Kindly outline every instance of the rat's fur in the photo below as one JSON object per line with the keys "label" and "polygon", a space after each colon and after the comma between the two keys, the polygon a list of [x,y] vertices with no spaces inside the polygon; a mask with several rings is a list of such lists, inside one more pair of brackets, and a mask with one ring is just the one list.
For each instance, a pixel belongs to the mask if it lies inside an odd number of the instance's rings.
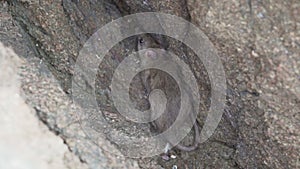
{"label": "rat's fur", "polygon": [[[176,85],[176,81],[172,78],[162,71],[154,69],[149,69],[151,70],[146,70],[141,79],[142,82],[147,91],[148,95],[153,89],[158,89],[162,90],[165,94],[167,98],[166,108],[163,114],[155,120],[152,123],[156,131],[163,132],[169,128],[175,121],[179,113],[181,100],[179,87]],[[140,50],[150,48],[158,48],[163,45],[160,45],[154,38],[149,35],[140,35],[137,41],[137,50]],[[184,151],[191,151],[195,150],[198,146],[199,142],[199,127],[196,121],[193,127],[195,132],[193,145],[189,146],[185,146],[180,143],[176,145],[177,148]],[[154,59],[159,56],[155,56],[155,51],[148,49],[150,50],[145,52],[145,53],[149,59]]]}

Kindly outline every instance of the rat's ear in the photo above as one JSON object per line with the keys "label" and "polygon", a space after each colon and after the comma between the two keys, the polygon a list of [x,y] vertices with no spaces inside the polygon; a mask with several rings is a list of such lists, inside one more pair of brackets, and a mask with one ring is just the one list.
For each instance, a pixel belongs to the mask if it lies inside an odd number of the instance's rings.
{"label": "rat's ear", "polygon": [[167,37],[159,34],[151,34],[151,36],[159,46],[156,48],[161,48],[167,50],[169,48],[169,44],[167,39],[165,38]]}

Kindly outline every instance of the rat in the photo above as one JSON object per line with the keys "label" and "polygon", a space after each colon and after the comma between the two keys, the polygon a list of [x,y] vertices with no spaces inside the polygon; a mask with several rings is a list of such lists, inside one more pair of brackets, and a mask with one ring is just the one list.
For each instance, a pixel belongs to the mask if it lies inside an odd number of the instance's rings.
{"label": "rat", "polygon": [[[179,113],[181,100],[179,87],[176,82],[171,76],[167,76],[167,73],[156,69],[146,69],[141,75],[141,81],[143,84],[147,94],[148,100],[149,102],[149,96],[151,92],[156,89],[160,89],[166,94],[167,100],[166,106],[164,111],[158,118],[151,122],[151,124],[154,128],[154,129],[160,133],[166,131],[175,121]],[[147,48],[160,48],[161,46],[165,47],[159,43],[161,41],[154,39],[156,38],[148,34],[139,35],[137,39],[137,44],[136,49],[137,51],[145,49],[149,49],[144,54],[147,56],[145,57],[151,59],[155,59],[158,57],[165,57],[163,56],[158,56],[154,50]],[[185,151],[192,151],[198,148],[198,145],[200,142],[199,126],[196,119],[196,121],[193,126],[194,130],[194,141],[192,145],[186,146],[181,144],[173,145],[180,150]],[[170,143],[167,139],[167,144],[165,150],[166,155],[170,149]]]}

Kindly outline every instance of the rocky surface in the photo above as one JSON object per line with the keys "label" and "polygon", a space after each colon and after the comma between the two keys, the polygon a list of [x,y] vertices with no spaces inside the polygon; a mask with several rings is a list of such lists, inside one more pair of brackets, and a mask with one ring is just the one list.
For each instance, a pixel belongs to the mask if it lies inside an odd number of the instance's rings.
{"label": "rocky surface", "polygon": [[18,74],[20,66],[24,66],[25,62],[16,55],[13,50],[4,46],[0,42],[0,80],[1,78],[0,87],[0,113],[1,117],[0,124],[1,129],[0,136],[1,137],[0,144],[0,168],[7,169],[20,169],[43,168],[47,169],[54,168],[62,169],[73,168],[87,168],[86,164],[80,162],[77,156],[69,151],[67,146],[61,138],[57,137],[55,133],[49,131],[48,127],[46,126],[37,118],[35,110],[29,105],[25,101],[21,96],[20,87],[21,82]]}
{"label": "rocky surface", "polygon": [[98,144],[103,144],[103,149],[96,145],[83,132],[78,121],[78,115],[81,110],[74,105],[69,97],[63,91],[59,83],[48,69],[39,58],[36,58],[34,53],[29,51],[24,41],[27,39],[21,36],[21,31],[14,23],[11,16],[7,12],[7,4],[1,4],[1,14],[7,17],[1,19],[1,30],[5,31],[5,34],[1,34],[1,40],[15,49],[18,55],[14,53],[12,49],[5,47],[1,44],[0,69],[0,76],[1,80],[0,87],[0,113],[4,117],[1,121],[1,130],[0,135],[1,139],[0,144],[1,153],[0,168],[6,169],[11,168],[63,168],[78,168],[82,169],[89,168],[139,168],[136,161],[109,153],[107,150],[114,151],[118,151],[112,144],[103,138],[98,140]]}
{"label": "rocky surface", "polygon": [[238,162],[242,168],[263,168],[267,167],[276,168],[297,168],[299,164],[299,144],[300,139],[299,134],[299,104],[299,71],[300,61],[299,54],[300,50],[299,42],[300,38],[299,23],[300,19],[299,14],[300,10],[298,1],[293,1],[284,2],[280,1],[264,2],[262,1],[233,1],[224,3],[220,1],[189,1],[189,7],[193,22],[201,28],[211,39],[215,44],[219,51],[225,67],[228,79],[228,83],[239,91],[251,91],[248,94],[244,93],[242,97],[244,103],[243,110],[239,113],[240,117],[237,119],[239,136],[236,156]]}
{"label": "rocky surface", "polygon": [[[284,1],[277,0],[264,2],[251,0],[241,1],[236,0],[230,1],[189,0],[185,1],[135,1],[131,0],[121,1],[116,0],[98,1],[87,0],[83,1],[73,1],[69,0],[55,1],[13,0],[8,2],[1,2],[1,28],[0,37],[2,42],[13,47],[19,56],[27,59],[26,66],[22,66],[21,84],[26,102],[35,110],[37,118],[45,124],[56,136],[58,140],[64,139],[65,145],[57,142],[58,146],[67,146],[71,156],[70,165],[76,165],[79,157],[83,167],[94,168],[130,168],[134,167],[149,168],[171,168],[176,166],[180,168],[300,168],[300,131],[300,87],[300,61],[299,57],[300,49],[300,4],[298,0]],[[87,39],[96,30],[113,19],[132,13],[144,11],[159,11],[177,15],[191,21],[203,31],[216,47],[225,68],[228,86],[227,107],[224,113],[225,115],[211,139],[194,152],[186,153],[175,150],[170,152],[178,157],[167,162],[158,157],[142,159],[138,160],[139,165],[133,160],[113,155],[104,150],[110,149],[118,151],[110,141],[110,137],[97,137],[101,140],[95,145],[92,140],[86,137],[76,122],[76,114],[81,111],[69,100],[73,67],[79,50]],[[120,129],[127,135],[137,128],[143,128],[136,133],[143,135],[147,127],[131,123],[119,117],[106,95],[109,91],[109,84],[113,71],[123,58],[134,50],[133,39],[129,39],[113,47],[106,60],[100,67],[99,82],[97,87],[99,104],[109,118],[110,123],[114,129]],[[209,90],[206,74],[201,68],[201,64],[195,61],[192,54],[178,43],[169,41],[170,45],[182,58],[197,73],[202,72],[203,76],[198,76],[198,80],[205,90]],[[201,114],[198,119],[201,125],[206,114]],[[58,84],[62,86],[61,90]]]}

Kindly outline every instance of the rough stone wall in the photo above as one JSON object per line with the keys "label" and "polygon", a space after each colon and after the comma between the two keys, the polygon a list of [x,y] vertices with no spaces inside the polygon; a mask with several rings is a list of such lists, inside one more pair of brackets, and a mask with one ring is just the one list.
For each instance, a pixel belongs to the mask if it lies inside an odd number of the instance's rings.
{"label": "rough stone wall", "polygon": [[[10,5],[10,14],[2,15],[1,22],[4,23],[6,17],[13,15],[15,22],[23,31],[22,35],[17,31],[24,39],[23,44],[28,44],[31,51],[44,63],[61,85],[64,90],[60,90],[58,86],[54,88],[42,88],[46,86],[38,82],[49,83],[46,78],[50,73],[42,74],[38,79],[28,75],[28,82],[24,81],[23,88],[25,96],[37,113],[37,117],[47,125],[49,129],[64,139],[72,152],[91,168],[101,167],[107,156],[103,155],[97,146],[91,146],[88,150],[84,144],[79,144],[82,140],[77,127],[64,128],[70,123],[72,112],[63,112],[56,106],[62,104],[63,92],[70,94],[71,79],[74,65],[79,49],[87,39],[95,30],[111,20],[130,13],[146,11],[159,11],[177,15],[189,20],[196,25],[206,34],[216,47],[224,65],[228,84],[227,108],[224,117],[215,133],[209,142],[203,144],[199,150],[189,153],[175,151],[177,158],[167,162],[158,158],[144,159],[138,160],[141,168],[155,168],[157,162],[166,169],[175,165],[179,167],[218,168],[297,168],[300,164],[299,160],[300,149],[299,145],[300,111],[299,103],[300,91],[300,61],[299,57],[300,49],[300,30],[299,26],[300,18],[300,5],[298,0],[284,1],[256,1],[252,0],[238,1],[218,1],[198,0],[176,1],[116,1],[94,1],[90,0],[82,1],[73,1],[69,0],[57,1],[46,0],[42,1],[25,1],[11,0]],[[106,73],[103,79],[99,77],[101,84],[107,84],[113,70],[123,57],[134,49],[130,39],[112,49],[107,61],[101,67]],[[54,95],[61,93],[48,102],[36,99],[41,95],[45,95],[49,93]],[[132,126],[130,122],[116,120],[113,124],[115,128]],[[104,95],[99,94],[100,105],[109,108],[111,104]],[[39,75],[45,68],[36,61],[32,66],[38,69],[34,74]],[[118,163],[131,165],[131,159],[121,159]],[[106,113],[115,119],[114,109],[107,109]],[[109,92],[104,85],[98,88],[102,93]],[[197,65],[191,60],[191,67],[197,71]],[[17,44],[9,43],[15,47],[17,51],[21,49]],[[102,147],[109,146],[110,142],[103,142]],[[34,70],[24,70],[26,76]],[[3,30],[2,37],[11,30]],[[0,38],[6,44],[9,38]],[[28,58],[25,54],[21,56]],[[133,161],[132,165],[136,166]]]}

